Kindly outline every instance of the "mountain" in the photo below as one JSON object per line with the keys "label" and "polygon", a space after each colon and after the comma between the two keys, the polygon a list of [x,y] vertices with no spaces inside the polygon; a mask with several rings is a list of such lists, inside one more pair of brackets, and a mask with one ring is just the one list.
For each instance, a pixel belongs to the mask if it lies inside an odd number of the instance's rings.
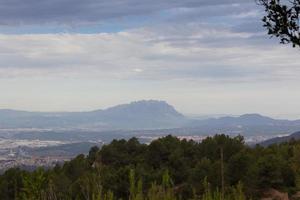
{"label": "mountain", "polygon": [[68,130],[79,130],[103,132],[107,131],[134,130],[144,133],[142,130],[152,130],[156,134],[164,133],[175,134],[209,135],[218,133],[233,134],[270,136],[275,135],[292,133],[300,130],[300,120],[290,121],[292,120],[283,120],[275,119],[257,114],[247,114],[235,117],[230,116],[206,119],[193,119],[186,117],[177,111],[175,108],[164,101],[150,100],[143,100],[125,104],[119,105],[105,109],[101,109],[87,112],[32,112],[9,110],[0,110],[0,130],[8,128],[14,129],[31,128],[57,130],[62,130],[65,132]]}
{"label": "mountain", "polygon": [[226,117],[214,118],[203,120],[194,120],[189,122],[186,126],[201,129],[206,131],[209,133],[217,133],[234,134],[257,135],[266,135],[283,134],[292,133],[300,130],[300,120],[294,120],[296,121],[289,120],[285,120],[275,119],[257,114],[247,114],[236,117]]}
{"label": "mountain", "polygon": [[0,110],[0,128],[88,128],[111,129],[148,129],[171,128],[181,127],[187,120],[183,115],[178,112],[170,105],[163,101],[149,100],[144,100],[121,105],[120,105],[103,110],[98,110],[87,112],[61,112],[57,113],[45,112],[32,112],[9,110]]}
{"label": "mountain", "polygon": [[179,127],[183,125],[186,119],[183,115],[178,112],[170,105],[163,101],[157,101],[152,100],[148,101],[141,101],[135,102],[128,104],[121,105],[107,109],[102,112],[102,119],[108,122],[117,124],[122,127],[132,128],[137,128],[141,127],[146,128],[162,128]]}
{"label": "mountain", "polygon": [[259,144],[263,146],[268,146],[274,144],[279,144],[285,142],[287,142],[293,139],[298,140],[300,139],[300,131],[287,136],[277,137],[267,140],[264,141]]}
{"label": "mountain", "polygon": [[264,125],[275,125],[281,123],[279,124],[289,123],[289,121],[287,120],[276,120],[269,117],[264,116],[257,114],[247,114],[236,117],[231,117],[225,116],[227,117],[214,118],[203,120],[199,123],[199,121],[196,121],[195,126],[200,125],[229,126],[248,126],[255,125],[253,126]]}

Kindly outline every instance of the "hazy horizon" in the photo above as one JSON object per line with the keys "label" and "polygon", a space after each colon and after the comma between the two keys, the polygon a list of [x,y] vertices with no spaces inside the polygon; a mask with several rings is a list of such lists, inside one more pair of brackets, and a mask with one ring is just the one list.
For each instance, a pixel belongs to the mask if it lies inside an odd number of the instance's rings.
{"label": "hazy horizon", "polygon": [[231,117],[236,117],[247,114],[258,114],[263,116],[270,117],[276,119],[277,119],[300,120],[299,115],[295,114],[294,116],[286,114],[272,115],[270,115],[258,112],[237,113],[188,113],[182,112],[176,108],[177,107],[173,105],[168,102],[163,100],[153,99],[140,99],[142,100],[138,100],[129,102],[123,102],[118,104],[106,106],[107,107],[99,107],[94,109],[86,110],[79,110],[81,109],[73,110],[28,110],[24,109],[6,108],[0,108],[0,112],[2,110],[13,110],[17,111],[34,112],[62,112],[60,113],[67,112],[87,112],[99,110],[103,110],[117,106],[121,105],[128,104],[135,102],[144,101],[153,101],[151,100],[158,101],[163,101],[174,107],[177,111],[185,116],[190,118],[201,119],[215,118],[226,117],[230,116]]}

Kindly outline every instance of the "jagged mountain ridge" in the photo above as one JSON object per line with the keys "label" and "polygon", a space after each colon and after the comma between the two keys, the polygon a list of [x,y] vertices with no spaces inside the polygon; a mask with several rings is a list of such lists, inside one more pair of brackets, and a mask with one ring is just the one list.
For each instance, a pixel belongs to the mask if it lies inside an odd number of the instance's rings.
{"label": "jagged mountain ridge", "polygon": [[116,106],[103,110],[98,110],[87,112],[33,112],[10,110],[0,110],[0,128],[42,128],[65,127],[85,127],[114,128],[127,128],[131,129],[144,128],[172,128],[180,126],[187,119],[170,105],[163,101],[149,100],[144,100]]}
{"label": "jagged mountain ridge", "polygon": [[279,120],[257,114],[247,114],[236,117],[224,117],[205,119],[191,119],[178,112],[175,108],[164,101],[150,100],[143,100],[125,104],[119,105],[105,109],[86,112],[31,112],[11,110],[0,110],[0,129],[9,128],[39,128],[43,129],[47,128],[54,129],[59,128],[86,129],[95,129],[100,131],[105,130],[135,130],[174,129],[170,134],[174,133],[183,132],[182,134],[198,134],[196,135],[223,133],[228,134],[257,135],[272,135],[293,133],[300,130],[300,120]]}

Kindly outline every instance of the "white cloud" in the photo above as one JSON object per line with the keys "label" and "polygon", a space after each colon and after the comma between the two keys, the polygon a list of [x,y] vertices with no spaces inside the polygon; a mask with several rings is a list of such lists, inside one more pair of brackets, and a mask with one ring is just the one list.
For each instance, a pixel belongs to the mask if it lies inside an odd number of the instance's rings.
{"label": "white cloud", "polygon": [[[217,28],[202,26],[196,26],[192,24],[178,29],[174,27],[143,28],[125,32],[96,34],[53,34],[31,35],[0,35],[0,77],[45,76],[80,77],[97,77],[115,79],[143,79],[148,80],[181,79],[220,81],[257,81],[295,79],[299,76],[300,61],[293,59],[298,56],[298,52],[293,49],[278,45],[252,44],[256,37],[263,37],[256,33],[233,32],[226,28]],[[226,44],[231,41],[230,47]]]}

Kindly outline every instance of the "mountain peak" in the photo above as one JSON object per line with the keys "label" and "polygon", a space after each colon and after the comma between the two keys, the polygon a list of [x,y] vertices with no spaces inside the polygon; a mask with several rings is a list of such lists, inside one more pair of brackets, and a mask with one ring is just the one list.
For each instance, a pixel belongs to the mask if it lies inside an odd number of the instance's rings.
{"label": "mountain peak", "polygon": [[119,123],[124,127],[129,126],[139,128],[165,128],[176,127],[184,122],[186,118],[182,114],[175,110],[175,108],[164,101],[152,100],[140,100],[142,101],[137,101],[112,107],[107,109],[103,111],[102,116],[107,122],[112,122],[112,120]]}
{"label": "mountain peak", "polygon": [[180,113],[176,111],[174,107],[169,104],[165,101],[155,100],[139,100],[141,101],[136,101],[132,102],[129,104],[127,104],[127,106],[132,107],[140,107],[147,108],[160,109],[164,109],[162,110],[167,111],[179,114],[181,115]]}
{"label": "mountain peak", "polygon": [[261,118],[266,119],[268,119],[266,118],[271,119],[271,118],[255,113],[251,113],[249,114],[245,114],[240,116],[240,118],[255,119],[263,119]]}
{"label": "mountain peak", "polygon": [[130,104],[163,104],[170,105],[165,101],[159,100],[155,100],[151,99],[149,100],[140,100],[131,102]]}
{"label": "mountain peak", "polygon": [[154,117],[158,115],[163,116],[163,115],[167,115],[175,117],[183,117],[183,115],[177,111],[176,111],[174,107],[169,104],[165,101],[153,100],[141,100],[139,101],[135,101],[128,104],[124,104],[113,107],[106,109],[106,112],[128,112],[135,115],[135,116],[141,114]]}

